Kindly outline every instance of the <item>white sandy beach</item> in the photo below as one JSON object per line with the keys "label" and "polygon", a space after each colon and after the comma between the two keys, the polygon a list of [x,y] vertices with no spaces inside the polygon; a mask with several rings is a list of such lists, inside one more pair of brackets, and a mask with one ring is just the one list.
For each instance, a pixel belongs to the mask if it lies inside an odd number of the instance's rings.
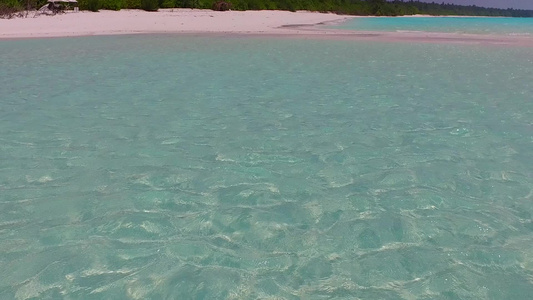
{"label": "white sandy beach", "polygon": [[296,34],[300,30],[283,28],[286,25],[312,25],[324,22],[341,21],[349,17],[330,14],[307,12],[265,11],[231,11],[221,12],[209,10],[175,9],[161,9],[157,12],[148,12],[141,10],[130,10],[89,12],[85,11],[73,12],[52,16],[43,15],[33,18],[0,19],[0,38],[62,37],[71,36],[104,35],[148,33],[230,33],[275,34]]}
{"label": "white sandy beach", "polygon": [[452,43],[515,45],[533,47],[533,38],[526,36],[499,36],[445,33],[413,32],[374,32],[334,30],[317,27],[318,24],[341,22],[354,17],[337,15],[333,13],[273,11],[233,11],[219,12],[210,10],[186,9],[162,9],[157,12],[148,12],[141,10],[131,10],[88,12],[68,12],[60,15],[50,16],[43,15],[36,17],[8,19],[0,19],[0,39],[9,39],[84,36],[97,35],[137,34],[150,33],[205,34],[221,34],[264,35],[322,39],[346,39],[415,42]]}

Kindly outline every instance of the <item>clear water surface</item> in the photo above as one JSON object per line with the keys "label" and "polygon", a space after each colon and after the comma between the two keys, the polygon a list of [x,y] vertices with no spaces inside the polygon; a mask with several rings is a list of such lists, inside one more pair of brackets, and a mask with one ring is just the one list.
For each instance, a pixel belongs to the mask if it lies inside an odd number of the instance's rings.
{"label": "clear water surface", "polygon": [[515,35],[522,36],[528,36],[533,35],[533,18],[515,18],[493,17],[362,17],[355,18],[334,26],[327,26],[330,28],[365,31],[410,31],[433,32],[456,33],[481,34]]}
{"label": "clear water surface", "polygon": [[154,35],[0,41],[0,299],[515,299],[532,299],[533,279],[533,49],[462,45],[296,40],[271,38],[193,37]]}

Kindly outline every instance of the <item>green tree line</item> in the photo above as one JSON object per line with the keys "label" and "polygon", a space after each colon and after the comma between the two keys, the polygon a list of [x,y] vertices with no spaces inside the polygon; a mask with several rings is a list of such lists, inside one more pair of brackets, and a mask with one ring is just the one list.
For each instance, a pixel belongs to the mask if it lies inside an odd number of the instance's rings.
{"label": "green tree line", "polygon": [[[392,1],[380,0],[225,0],[231,3],[233,10],[287,10],[291,11],[304,10],[326,12],[332,12],[340,14],[390,16],[421,14],[436,15],[460,15],[483,16],[532,17],[533,17],[533,10],[499,9],[457,5],[442,3],[430,3],[415,1],[406,1],[396,0]],[[127,9],[135,9],[156,10],[160,8],[191,8],[208,9],[212,7],[215,0],[78,0],[78,4],[81,10],[89,10],[96,11],[100,9],[114,10]],[[46,0],[0,0],[0,10],[8,8],[17,10],[36,9],[46,4]]]}

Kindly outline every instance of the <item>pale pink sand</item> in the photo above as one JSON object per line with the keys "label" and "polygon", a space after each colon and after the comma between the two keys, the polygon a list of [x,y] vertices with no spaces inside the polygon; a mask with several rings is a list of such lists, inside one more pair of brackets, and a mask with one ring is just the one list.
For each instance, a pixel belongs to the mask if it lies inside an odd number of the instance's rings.
{"label": "pale pink sand", "polygon": [[218,12],[210,10],[175,9],[163,9],[156,12],[149,12],[138,10],[105,11],[95,12],[71,12],[54,16],[39,16],[35,18],[0,19],[0,38],[58,37],[71,36],[104,35],[144,33],[265,33],[274,34],[297,33],[298,30],[283,29],[282,26],[295,24],[312,25],[323,22],[341,21],[347,18],[339,15],[308,12],[264,11],[234,11]]}
{"label": "pale pink sand", "polygon": [[446,33],[404,32],[360,32],[325,29],[314,25],[325,23],[341,22],[354,17],[323,13],[309,12],[263,11],[237,11],[217,12],[210,10],[172,9],[164,9],[157,12],[147,12],[140,10],[105,11],[95,12],[71,12],[54,16],[41,16],[34,18],[0,19],[0,39],[32,38],[101,35],[152,33],[209,34],[234,34],[265,36],[281,36],[294,38],[369,40],[399,42],[419,42],[475,44],[510,45],[533,47],[533,37],[527,36],[505,36],[473,35]]}

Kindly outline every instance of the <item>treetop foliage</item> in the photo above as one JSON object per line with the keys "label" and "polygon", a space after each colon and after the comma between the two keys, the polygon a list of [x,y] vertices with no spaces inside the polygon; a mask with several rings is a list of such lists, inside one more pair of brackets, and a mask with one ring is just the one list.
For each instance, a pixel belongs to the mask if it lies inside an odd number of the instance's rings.
{"label": "treetop foliage", "polygon": [[[533,17],[533,10],[500,9],[479,7],[474,5],[466,6],[441,3],[429,3],[410,0],[396,0],[392,1],[380,0],[228,0],[233,10],[287,10],[291,11],[302,10],[326,12],[332,12],[340,14],[359,15],[393,16],[418,14],[439,15],[499,16],[514,17]],[[79,9],[96,11],[100,9],[116,10],[125,9],[143,9],[153,11],[159,8],[188,8],[211,9],[217,0],[78,0]],[[46,0],[0,0],[0,17],[2,17],[2,11],[17,11],[31,9],[36,9],[46,4]]]}

